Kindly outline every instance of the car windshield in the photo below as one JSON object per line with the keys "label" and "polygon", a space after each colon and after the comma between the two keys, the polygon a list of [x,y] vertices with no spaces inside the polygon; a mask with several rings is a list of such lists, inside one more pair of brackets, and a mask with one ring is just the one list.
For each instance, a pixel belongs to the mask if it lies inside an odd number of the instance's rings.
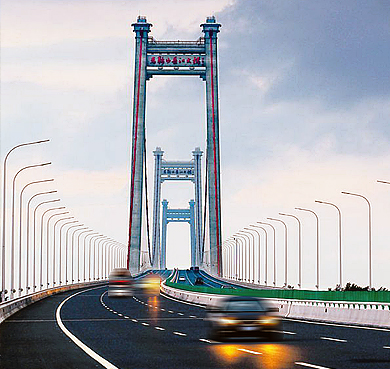
{"label": "car windshield", "polygon": [[239,300],[235,301],[231,301],[227,303],[226,308],[227,311],[262,311],[266,310],[264,308],[259,301],[253,300]]}

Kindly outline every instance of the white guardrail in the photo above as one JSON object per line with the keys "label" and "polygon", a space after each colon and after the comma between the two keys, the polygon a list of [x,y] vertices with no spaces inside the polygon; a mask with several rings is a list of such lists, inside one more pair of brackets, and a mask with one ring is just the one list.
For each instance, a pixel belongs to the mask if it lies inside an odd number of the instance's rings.
{"label": "white guardrail", "polygon": [[[390,303],[345,302],[339,301],[335,302],[327,301],[280,299],[271,299],[279,308],[279,312],[282,317],[296,319],[338,323],[366,326],[390,328]],[[188,291],[171,287],[162,282],[161,287],[161,291],[165,294],[179,300],[204,306],[212,306],[216,304],[219,299],[227,297],[229,295],[218,295]]]}
{"label": "white guardrail", "polygon": [[18,311],[27,306],[38,301],[54,294],[76,289],[82,288],[90,286],[97,286],[107,284],[109,280],[102,280],[104,281],[99,281],[79,283],[70,285],[61,286],[37,292],[12,300],[8,302],[4,302],[0,304],[0,324],[7,318]]}

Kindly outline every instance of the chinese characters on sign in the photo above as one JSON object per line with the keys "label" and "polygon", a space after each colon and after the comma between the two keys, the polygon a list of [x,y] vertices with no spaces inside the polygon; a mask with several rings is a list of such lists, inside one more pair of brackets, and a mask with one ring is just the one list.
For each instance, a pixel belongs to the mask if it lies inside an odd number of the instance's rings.
{"label": "chinese characters on sign", "polygon": [[193,175],[194,173],[195,172],[191,169],[163,169],[162,172],[162,174],[171,175],[171,174],[175,175]]}
{"label": "chinese characters on sign", "polygon": [[205,67],[205,61],[204,56],[194,55],[147,55],[147,62],[148,66],[171,66],[176,67],[180,66],[187,67]]}

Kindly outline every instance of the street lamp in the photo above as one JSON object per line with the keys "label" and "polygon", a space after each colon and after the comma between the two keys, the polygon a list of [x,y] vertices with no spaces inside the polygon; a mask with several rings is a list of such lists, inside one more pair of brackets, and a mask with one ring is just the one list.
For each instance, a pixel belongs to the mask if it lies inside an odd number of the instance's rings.
{"label": "street lamp", "polygon": [[[77,279],[79,283],[80,281],[80,246],[80,238],[82,234],[89,233],[93,232],[93,230],[88,229],[81,232],[79,233],[77,239],[77,261],[78,259],[77,267],[78,265],[77,272]],[[86,237],[85,235],[84,239]]]}
{"label": "street lamp", "polygon": [[[65,237],[65,243],[66,241],[65,248],[65,284],[69,283],[68,276],[68,238],[69,240],[68,236],[69,232],[71,229],[81,227],[85,225],[83,224],[76,224],[74,225],[73,225],[66,230]],[[71,256],[72,260],[73,258],[73,253]]]}
{"label": "street lamp", "polygon": [[[58,192],[56,190],[52,190],[52,191],[41,192],[35,194],[31,197],[30,198],[27,203],[27,210],[26,231],[26,247],[27,251],[26,258],[26,291],[30,289],[29,284],[29,242],[30,234],[29,236],[30,222],[30,206],[31,202],[34,198],[38,196],[50,194]],[[35,251],[35,222],[34,224],[34,232],[33,253],[33,268],[35,274],[35,256],[36,258]],[[35,291],[35,281],[34,279],[33,286],[33,291]]]}
{"label": "street lamp", "polygon": [[[238,237],[242,236],[245,240],[243,252],[244,260],[244,264],[243,262],[245,269],[245,276],[244,280],[250,282],[250,265],[250,263],[248,268],[248,260],[247,249],[246,245],[248,240],[248,252],[249,254],[250,246],[250,239],[248,235],[243,233],[239,233],[242,231],[240,231],[236,233],[238,236]],[[247,280],[248,275],[249,277]]]}
{"label": "street lamp", "polygon": [[[59,232],[59,258],[59,282],[60,286],[62,283],[62,279],[63,273],[62,268],[63,270],[62,259],[62,231],[63,227],[70,224],[79,223],[79,221],[75,220],[74,221],[70,221],[65,223],[61,225]],[[67,282],[67,266],[66,264],[65,277],[65,285]],[[67,231],[65,240],[66,246],[65,245],[66,255],[67,253]],[[67,254],[66,256],[66,263],[67,261]]]}
{"label": "street lamp", "polygon": [[339,227],[339,283],[340,289],[342,286],[342,221],[341,212],[339,208],[339,207],[332,203],[323,201],[315,200],[316,203],[324,204],[332,206],[337,209],[338,213]]}
{"label": "street lamp", "polygon": [[2,223],[2,292],[1,301],[5,301],[5,297],[6,291],[5,284],[6,280],[5,273],[5,254],[6,232],[6,218],[5,214],[6,208],[6,172],[7,160],[10,154],[16,149],[21,147],[33,145],[43,143],[50,141],[49,139],[43,140],[35,141],[19,144],[10,149],[5,156],[3,163],[3,194]]}
{"label": "street lamp", "polygon": [[274,271],[273,282],[274,288],[276,285],[276,230],[274,226],[272,224],[264,222],[259,222],[259,221],[255,223],[271,226],[270,227],[272,228],[273,232],[273,267]]}
{"label": "street lamp", "polygon": [[[266,286],[267,285],[268,275],[268,260],[267,262],[268,256],[268,239],[267,230],[263,227],[251,224],[250,226],[256,228],[264,230],[265,238],[265,278],[264,282]],[[261,241],[259,232],[257,230],[253,229],[257,234],[259,238],[259,281],[258,279],[259,284],[261,283],[260,280],[260,274],[261,256],[260,249]]]}
{"label": "street lamp", "polygon": [[296,210],[298,210],[312,213],[316,218],[316,267],[316,286],[317,290],[319,289],[320,281],[319,272],[320,274],[320,269],[319,254],[319,219],[317,214],[313,211],[312,210],[298,207],[297,206]]}
{"label": "street lamp", "polygon": [[[86,278],[85,278],[86,276],[86,241],[87,237],[92,236],[92,238],[96,235],[100,234],[98,232],[94,232],[94,233],[89,234],[85,236],[84,241],[84,259],[83,257],[84,264],[83,279],[85,282]],[[90,259],[90,254],[89,257]],[[90,265],[89,266],[90,268]]]}
{"label": "street lamp", "polygon": [[[43,232],[44,222],[43,222],[45,214],[51,211],[65,209],[64,205],[63,207],[50,208],[43,212],[41,216],[41,220],[40,247],[40,285],[42,290],[43,284],[43,236]],[[48,267],[49,253],[48,238],[46,243],[47,245],[46,249],[47,253],[46,259],[47,277],[47,286],[48,284]]]}
{"label": "street lamp", "polygon": [[[79,231],[88,229],[88,227],[82,227],[84,228],[79,228],[74,230],[71,237],[72,241],[71,246],[71,279],[72,285],[74,281],[75,283],[74,265],[75,251],[74,253],[75,240],[75,236],[76,232],[80,232]],[[77,255],[78,257],[78,252]],[[82,226],[81,224],[80,226]]]}
{"label": "street lamp", "polygon": [[[46,229],[47,233],[46,241],[47,247],[47,286],[49,286],[49,223],[52,218],[58,216],[62,215],[69,214],[68,210],[67,212],[65,212],[54,214],[49,217],[47,221]],[[53,241],[53,265],[52,263],[53,278],[52,283],[53,281],[53,288],[55,284],[55,225],[53,228],[54,243]]]}
{"label": "street lamp", "polygon": [[[99,234],[98,235],[91,237],[89,241],[89,258],[90,262],[89,269],[89,281],[91,281],[91,271],[93,270],[93,279],[95,279],[95,262],[96,258],[95,249],[95,244],[96,240],[101,238],[105,236]],[[93,258],[91,257],[92,251],[93,248],[94,252]],[[93,241],[93,247],[92,244],[92,239]]]}
{"label": "street lamp", "polygon": [[269,217],[266,219],[279,222],[283,224],[285,228],[285,283],[284,283],[286,288],[288,284],[287,282],[288,278],[288,248],[287,241],[288,243],[287,230],[287,226],[285,222],[279,219],[273,218],[269,218]]}
{"label": "street lamp", "polygon": [[10,298],[14,297],[13,296],[14,291],[15,292],[13,287],[14,283],[14,256],[15,258],[14,251],[15,247],[14,246],[14,238],[15,214],[15,195],[16,179],[19,174],[24,170],[49,165],[52,163],[50,162],[45,162],[47,163],[42,163],[33,165],[29,165],[24,167],[17,171],[13,178],[12,185],[12,194],[11,217],[11,261],[10,265],[11,269],[11,293]]}
{"label": "street lamp", "polygon": [[[42,183],[54,181],[54,179],[47,179],[43,180],[35,181],[29,183],[24,186],[20,193],[19,204],[20,204],[19,209],[19,297],[21,293],[21,271],[22,249],[22,210],[23,198],[23,194],[27,187],[31,186],[30,185]],[[26,259],[26,295],[29,289],[28,284],[28,263],[29,259],[28,238],[29,237],[28,232],[28,223],[27,226],[27,236]],[[27,224],[29,221],[29,216],[27,212]],[[28,207],[27,210],[28,212]]]}
{"label": "street lamp", "polygon": [[[40,280],[41,290],[43,286],[43,219],[46,213],[50,211],[59,210],[65,209],[65,206],[61,206],[56,208],[51,208],[44,211],[41,216],[41,254],[40,252],[41,259],[41,263]],[[46,265],[47,271],[48,271],[49,264],[48,266],[49,257],[49,240],[46,240]],[[47,272],[47,277],[48,277],[48,273]]]}
{"label": "street lamp", "polygon": [[[55,273],[56,271],[55,264],[56,266],[55,260],[56,252],[56,227],[59,222],[66,220],[73,219],[74,217],[73,216],[69,217],[61,218],[54,223],[53,230],[53,287],[56,283]],[[61,245],[59,248],[59,270],[61,267]],[[59,286],[61,283],[61,271],[59,274],[58,282],[59,280]],[[60,239],[60,246],[61,244],[61,229],[59,233]],[[67,224],[69,223],[64,223]]]}
{"label": "street lamp", "polygon": [[[33,240],[34,258],[33,277],[33,292],[35,292],[36,287],[37,287],[35,283],[36,267],[35,263],[36,245],[36,214],[39,207],[45,204],[52,203],[60,201],[60,199],[55,199],[53,200],[45,201],[38,204],[35,208],[33,214]],[[42,269],[42,255],[40,255],[41,264],[40,265],[40,269]],[[41,250],[42,252],[42,247]]]}
{"label": "street lamp", "polygon": [[[252,281],[252,283],[254,283],[255,277],[255,239],[254,235],[250,232],[252,230],[249,228],[243,228],[245,229],[241,232],[251,235],[253,243],[252,252],[253,261],[252,259],[253,266]],[[250,242],[249,244],[249,257],[250,255]],[[259,246],[260,248],[260,244],[259,242]],[[250,261],[249,262],[250,264]],[[249,276],[250,278],[250,275]]]}
{"label": "street lamp", "polygon": [[369,200],[364,196],[359,194],[343,191],[340,193],[344,194],[358,197],[362,198],[367,202],[368,206],[368,226],[369,256],[369,263],[368,267],[369,271],[369,287],[371,290],[372,286],[372,217],[371,204]]}
{"label": "street lamp", "polygon": [[295,216],[295,215],[283,213],[279,213],[279,215],[290,217],[291,217],[297,220],[298,224],[298,241],[299,247],[298,246],[299,251],[298,254],[299,261],[298,259],[299,278],[298,277],[299,282],[298,283],[298,287],[301,288],[302,284],[302,246],[301,227],[301,223],[298,217]]}
{"label": "street lamp", "polygon": [[107,236],[104,236],[97,241],[97,246],[95,241],[94,245],[95,249],[94,250],[96,253],[96,245],[97,247],[97,271],[98,277],[97,275],[97,280],[100,280],[101,275],[101,271],[100,264],[101,266],[100,259],[100,255],[99,257],[100,251],[100,244],[103,240],[104,243],[108,238]]}

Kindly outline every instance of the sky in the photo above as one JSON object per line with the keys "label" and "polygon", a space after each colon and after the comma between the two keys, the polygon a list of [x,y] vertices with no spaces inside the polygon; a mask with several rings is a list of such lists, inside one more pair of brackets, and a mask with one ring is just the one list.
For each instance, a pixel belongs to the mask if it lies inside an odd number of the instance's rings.
{"label": "sky", "polygon": [[[140,14],[153,24],[151,35],[158,40],[195,40],[201,36],[200,24],[213,14],[222,25],[219,37],[219,80],[223,240],[241,229],[269,217],[284,219],[288,227],[289,284],[297,285],[298,229],[295,219],[279,217],[281,211],[298,216],[302,223],[303,288],[315,288],[315,223],[313,215],[296,211],[294,207],[304,207],[316,211],[320,220],[321,288],[334,287],[338,281],[338,222],[336,209],[313,202],[319,199],[337,204],[342,212],[343,281],[368,285],[368,210],[364,199],[343,195],[341,191],[355,192],[368,197],[372,206],[373,285],[390,287],[388,265],[390,258],[388,227],[390,220],[390,185],[376,183],[377,179],[390,181],[390,71],[388,64],[390,49],[390,3],[383,1],[247,1],[233,0],[197,1],[1,0],[1,157],[17,143],[50,138],[49,143],[15,152],[9,163],[9,176],[23,165],[51,160],[50,166],[23,174],[18,183],[19,189],[26,181],[41,178],[55,178],[54,184],[41,185],[40,189],[57,189],[62,204],[78,219],[89,227],[127,244],[130,147],[134,57],[134,36],[131,25]],[[153,178],[153,148],[161,146],[166,160],[189,160],[194,147],[205,148],[205,86],[198,77],[155,77],[148,82],[146,122],[149,178]],[[190,262],[189,249],[189,227],[185,224],[170,224],[168,231],[167,263],[169,267],[188,267]],[[173,207],[186,207],[193,196],[192,184],[163,184],[163,195]],[[284,236],[282,225],[274,222],[276,228],[277,260],[277,284],[283,284]],[[152,184],[150,180],[148,199],[152,199]]]}

